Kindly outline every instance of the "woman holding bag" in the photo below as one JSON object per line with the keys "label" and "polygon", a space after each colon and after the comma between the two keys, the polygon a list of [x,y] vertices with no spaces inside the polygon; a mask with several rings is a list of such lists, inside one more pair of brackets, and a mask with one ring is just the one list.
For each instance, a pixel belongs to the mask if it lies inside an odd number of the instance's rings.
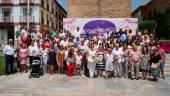
{"label": "woman holding bag", "polygon": [[153,56],[151,60],[151,73],[153,77],[155,82],[158,82],[158,74],[160,69],[159,69],[161,58],[160,54],[158,53],[158,49],[155,45],[153,48]]}

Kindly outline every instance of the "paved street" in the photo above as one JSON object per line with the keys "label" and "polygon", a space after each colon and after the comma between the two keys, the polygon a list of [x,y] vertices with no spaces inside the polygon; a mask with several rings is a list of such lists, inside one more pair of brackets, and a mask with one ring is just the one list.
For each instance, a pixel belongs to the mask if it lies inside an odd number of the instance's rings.
{"label": "paved street", "polygon": [[169,96],[170,92],[170,78],[166,78],[166,80],[164,80],[160,79],[158,83],[152,82],[153,81],[148,81],[138,80],[140,81],[134,80],[132,81],[128,79],[110,79],[106,80],[102,78],[98,78],[92,79],[84,77],[78,77],[68,78],[67,76],[63,75],[51,75],[53,76],[46,75],[39,78],[40,79],[34,78],[30,79],[28,78],[29,74],[27,73],[16,73],[18,74],[7,76],[1,76],[0,79],[0,96]]}

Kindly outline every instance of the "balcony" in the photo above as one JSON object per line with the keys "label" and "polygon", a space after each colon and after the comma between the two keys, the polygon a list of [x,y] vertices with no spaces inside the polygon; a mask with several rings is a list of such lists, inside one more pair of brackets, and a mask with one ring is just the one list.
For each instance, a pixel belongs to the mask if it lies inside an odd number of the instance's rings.
{"label": "balcony", "polygon": [[[29,0],[30,4],[40,4],[40,0]],[[20,3],[21,4],[27,4],[28,2],[28,0],[21,0]]]}
{"label": "balcony", "polygon": [[0,22],[3,23],[9,23],[14,21],[13,18],[13,16],[3,16],[1,17],[0,15]]}
{"label": "balcony", "polygon": [[28,21],[29,20],[29,22],[35,22],[35,17],[33,16],[29,16],[29,19],[28,17],[28,16],[20,16],[20,22],[24,22],[23,23]]}

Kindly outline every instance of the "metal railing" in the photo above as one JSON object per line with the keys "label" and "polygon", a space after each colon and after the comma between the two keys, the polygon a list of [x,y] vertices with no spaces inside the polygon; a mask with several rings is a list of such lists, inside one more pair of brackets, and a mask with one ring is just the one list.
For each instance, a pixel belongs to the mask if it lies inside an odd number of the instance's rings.
{"label": "metal railing", "polygon": [[6,22],[10,23],[15,22],[27,22],[29,20],[29,22],[36,22],[35,17],[36,16],[29,16],[29,19],[28,17],[28,16],[23,15],[25,16],[20,16],[19,19],[15,20],[15,17],[13,16],[0,16],[0,22],[2,23],[6,23]]}
{"label": "metal railing", "polygon": [[20,22],[27,22],[29,19],[29,22],[35,22],[35,17],[33,16],[28,16],[30,17],[26,16],[20,16]]}
{"label": "metal railing", "polygon": [[[6,4],[13,4],[14,2],[14,0],[0,0],[0,4],[3,4],[1,3]],[[40,4],[40,0],[30,0],[30,3],[36,4]],[[27,0],[19,0],[19,3],[27,3]]]}

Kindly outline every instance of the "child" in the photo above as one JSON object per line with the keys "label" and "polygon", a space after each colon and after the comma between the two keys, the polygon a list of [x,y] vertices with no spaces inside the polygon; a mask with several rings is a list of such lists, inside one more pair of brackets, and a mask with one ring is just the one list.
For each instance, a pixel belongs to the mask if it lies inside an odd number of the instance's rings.
{"label": "child", "polygon": [[22,47],[19,52],[20,64],[21,68],[20,71],[23,72],[27,72],[27,64],[26,66],[27,63],[28,51],[25,44],[23,44]]}
{"label": "child", "polygon": [[75,57],[76,57],[76,72],[74,72],[78,75],[82,75],[80,74],[82,62],[82,58],[80,50],[78,49],[77,53]]}
{"label": "child", "polygon": [[58,73],[61,74],[63,73],[64,61],[65,57],[65,53],[62,46],[60,46],[60,50],[58,52],[56,56],[58,68]]}

